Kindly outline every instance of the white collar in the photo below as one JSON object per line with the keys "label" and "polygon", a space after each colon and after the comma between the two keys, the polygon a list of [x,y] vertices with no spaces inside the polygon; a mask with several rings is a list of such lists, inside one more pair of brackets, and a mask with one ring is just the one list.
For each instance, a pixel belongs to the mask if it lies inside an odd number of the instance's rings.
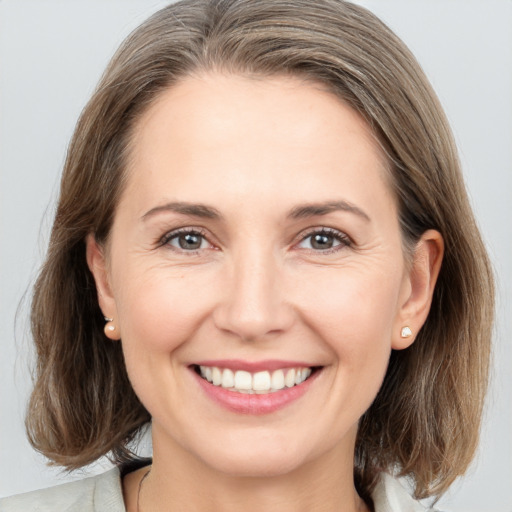
{"label": "white collar", "polygon": [[386,473],[381,473],[379,480],[372,494],[372,498],[374,503],[375,512],[434,512],[434,510],[425,508],[422,504],[412,498],[412,497],[397,479]]}

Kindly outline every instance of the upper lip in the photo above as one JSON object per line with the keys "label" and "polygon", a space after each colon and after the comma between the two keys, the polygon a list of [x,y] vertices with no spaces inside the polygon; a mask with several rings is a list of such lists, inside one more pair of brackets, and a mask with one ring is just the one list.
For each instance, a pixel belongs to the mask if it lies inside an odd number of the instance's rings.
{"label": "upper lip", "polygon": [[281,360],[272,359],[274,360],[249,361],[234,359],[218,359],[214,360],[206,360],[193,363],[196,366],[202,366],[215,367],[229,369],[236,371],[239,370],[253,373],[261,371],[271,371],[288,368],[310,368],[317,365],[313,365],[310,363],[301,361]]}

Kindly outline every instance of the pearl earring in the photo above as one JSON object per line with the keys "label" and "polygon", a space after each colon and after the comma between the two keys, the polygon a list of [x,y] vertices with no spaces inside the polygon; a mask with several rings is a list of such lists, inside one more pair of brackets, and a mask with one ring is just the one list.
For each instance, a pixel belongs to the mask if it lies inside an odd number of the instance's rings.
{"label": "pearl earring", "polygon": [[403,338],[407,338],[411,336],[412,336],[412,331],[409,326],[404,326],[401,330],[401,337]]}
{"label": "pearl earring", "polygon": [[104,327],[104,332],[106,336],[110,338],[109,334],[112,335],[112,334],[116,329],[115,325],[113,323],[113,318],[110,318],[105,316],[106,323]]}

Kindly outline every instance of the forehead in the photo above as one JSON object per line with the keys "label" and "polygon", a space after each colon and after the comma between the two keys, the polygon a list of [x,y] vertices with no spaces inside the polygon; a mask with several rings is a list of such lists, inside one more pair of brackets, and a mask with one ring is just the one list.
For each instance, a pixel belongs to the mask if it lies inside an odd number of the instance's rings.
{"label": "forehead", "polygon": [[[192,123],[200,124],[203,131],[210,130],[213,135],[234,126],[238,134],[242,126],[244,133],[254,137],[259,128],[278,124],[287,125],[286,135],[306,138],[312,131],[322,133],[325,138],[337,137],[336,128],[342,125],[352,124],[353,131],[357,130],[359,136],[364,137],[371,146],[377,141],[373,132],[362,116],[339,98],[325,84],[288,75],[278,76],[246,76],[225,73],[206,72],[186,77],[157,95],[155,99],[136,124],[135,130],[138,135],[148,127],[152,128],[157,125],[163,128],[171,128],[173,123],[177,129],[175,135],[180,135]],[[246,122],[242,125],[238,123],[242,118]]]}
{"label": "forehead", "polygon": [[186,184],[215,178],[217,185],[211,183],[213,192],[221,183],[224,192],[229,189],[238,194],[241,181],[255,193],[268,191],[269,183],[301,193],[309,186],[311,190],[328,183],[330,178],[341,172],[348,181],[355,181],[363,187],[377,176],[387,185],[389,178],[386,159],[371,129],[360,115],[320,84],[288,76],[266,77],[250,77],[211,73],[186,78],[161,93],[135,125],[129,161],[129,182],[141,195],[144,181],[157,179],[161,188],[185,190]]}

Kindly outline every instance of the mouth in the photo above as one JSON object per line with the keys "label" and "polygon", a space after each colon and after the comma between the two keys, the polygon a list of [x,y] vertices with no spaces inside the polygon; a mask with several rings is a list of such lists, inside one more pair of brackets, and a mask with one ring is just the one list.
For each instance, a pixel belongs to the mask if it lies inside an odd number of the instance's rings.
{"label": "mouth", "polygon": [[253,372],[242,370],[237,370],[215,366],[199,365],[192,365],[193,370],[200,378],[216,387],[236,393],[261,395],[262,394],[271,394],[299,386],[309,379],[322,368],[320,367],[307,367],[303,366],[282,368]]}

